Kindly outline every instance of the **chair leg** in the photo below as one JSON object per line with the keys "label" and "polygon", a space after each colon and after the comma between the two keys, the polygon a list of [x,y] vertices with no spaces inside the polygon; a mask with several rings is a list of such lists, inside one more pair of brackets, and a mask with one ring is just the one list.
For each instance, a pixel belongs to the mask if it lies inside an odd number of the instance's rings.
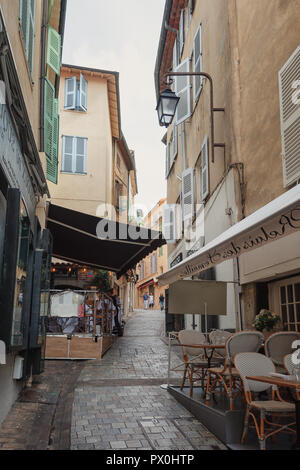
{"label": "chair leg", "polygon": [[191,366],[190,379],[190,396],[192,399],[193,393],[193,366]]}
{"label": "chair leg", "polygon": [[241,443],[244,444],[245,442],[248,430],[249,422],[249,408],[247,405],[246,410],[244,422],[243,435],[242,433]]}
{"label": "chair leg", "polygon": [[186,363],[185,365],[184,374],[182,383],[180,389],[183,390],[186,379],[188,365]]}
{"label": "chair leg", "polygon": [[260,431],[259,442],[260,450],[266,450],[266,446],[265,431],[264,427],[265,421],[265,414],[263,410],[262,410],[260,414]]}

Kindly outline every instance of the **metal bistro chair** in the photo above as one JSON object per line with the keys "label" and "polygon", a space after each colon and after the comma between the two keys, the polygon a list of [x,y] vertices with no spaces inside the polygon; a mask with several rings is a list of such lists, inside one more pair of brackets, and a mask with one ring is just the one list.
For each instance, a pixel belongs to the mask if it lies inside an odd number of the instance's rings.
{"label": "metal bistro chair", "polygon": [[[277,386],[265,383],[248,380],[246,376],[267,376],[276,371],[275,366],[271,359],[262,354],[256,353],[238,353],[234,359],[234,364],[240,375],[243,385],[244,392],[247,404],[244,423],[244,428],[241,441],[244,445],[249,425],[249,415],[253,420],[259,441],[260,449],[265,451],[266,447],[266,439],[280,432],[285,431],[295,433],[294,429],[290,428],[295,424],[295,419],[291,422],[287,424],[282,424],[275,422],[275,418],[290,417],[294,418],[295,412],[295,405],[284,401],[280,395]],[[253,399],[253,394],[264,392],[271,389],[272,393],[271,399],[263,401]]]}
{"label": "metal bistro chair", "polygon": [[[206,393],[206,403],[209,404],[212,392],[214,391],[217,385],[221,386],[225,391],[229,398],[230,404],[230,410],[234,410],[234,396],[241,393],[241,387],[239,374],[233,366],[233,359],[236,354],[242,352],[258,352],[264,341],[264,336],[262,333],[255,331],[243,331],[231,335],[227,340],[225,346],[226,355],[224,365],[223,367],[213,367],[208,370]],[[212,374],[215,377],[211,383],[211,378]]]}
{"label": "metal bistro chair", "polygon": [[276,367],[277,372],[284,372],[285,368],[284,367],[283,357],[293,352],[292,346],[293,342],[300,339],[300,332],[284,331],[272,334],[266,341],[265,344],[265,353],[267,357],[271,358]]}
{"label": "metal bistro chair", "polygon": [[[191,330],[181,330],[178,334],[178,341],[182,349],[184,368],[184,373],[181,388],[182,391],[188,376],[190,387],[190,397],[193,397],[193,386],[196,381],[200,381],[202,389],[205,390],[205,379],[208,366],[208,362],[204,354],[203,349],[194,347],[193,346],[208,344],[205,335],[199,331]],[[216,365],[220,362],[212,359],[212,364]]]}

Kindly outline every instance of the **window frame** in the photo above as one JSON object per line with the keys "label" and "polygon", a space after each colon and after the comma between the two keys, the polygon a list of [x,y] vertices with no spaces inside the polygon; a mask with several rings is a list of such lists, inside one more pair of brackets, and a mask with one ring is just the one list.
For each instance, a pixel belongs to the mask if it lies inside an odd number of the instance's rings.
{"label": "window frame", "polygon": [[[62,138],[62,155],[61,168],[60,172],[66,174],[79,175],[86,175],[87,173],[87,143],[88,139],[87,137],[75,136],[63,135]],[[84,156],[84,171],[82,172],[77,172],[76,169],[77,162],[76,161],[77,155],[78,157],[77,150],[77,139],[83,139],[84,141],[84,149],[85,153],[81,156]],[[66,171],[64,168],[65,160],[65,156],[66,138],[68,138],[72,139],[72,167],[72,171]]]}

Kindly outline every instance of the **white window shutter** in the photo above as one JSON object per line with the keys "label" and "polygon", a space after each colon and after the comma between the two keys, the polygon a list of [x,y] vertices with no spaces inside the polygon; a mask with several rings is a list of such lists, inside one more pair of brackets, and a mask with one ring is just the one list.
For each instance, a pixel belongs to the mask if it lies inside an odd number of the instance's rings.
{"label": "white window shutter", "polygon": [[279,72],[280,103],[281,111],[282,156],[283,158],[283,170],[284,186],[287,187],[300,179],[300,92],[300,45]]}
{"label": "white window shutter", "polygon": [[[177,106],[176,115],[176,121],[177,125],[181,123],[187,119],[191,114],[191,95],[190,76],[177,76],[175,80],[175,91],[176,95],[180,98],[179,102]],[[180,72],[184,73],[189,72],[189,68],[190,60],[186,59],[176,68],[176,72]]]}
{"label": "white window shutter", "polygon": [[183,219],[184,221],[193,217],[194,215],[194,168],[187,168],[182,174],[182,199]]}
{"label": "white window shutter", "polygon": [[[202,72],[202,26],[201,23],[198,29],[194,38],[193,61],[193,71],[196,73]],[[199,76],[195,76],[194,79],[194,101],[195,103],[200,94],[202,88],[203,78],[204,77]]]}
{"label": "white window shutter", "polygon": [[169,174],[170,166],[170,143],[168,142],[166,146],[166,157],[165,174],[165,178],[167,179]]}
{"label": "white window shutter", "polygon": [[177,156],[178,152],[178,128],[176,124],[175,123],[173,129],[172,146],[172,163],[173,163]]}
{"label": "white window shutter", "polygon": [[80,100],[79,106],[83,111],[87,111],[87,83],[88,83],[84,76],[81,73],[80,76],[80,96],[79,100]]}
{"label": "white window shutter", "polygon": [[75,163],[74,161],[75,167],[74,172],[77,173],[85,173],[86,171],[86,138],[77,137],[76,139],[75,150]]}
{"label": "white window shutter", "polygon": [[62,163],[62,172],[66,172],[71,173],[73,172],[73,164],[74,144],[74,138],[70,136],[63,136],[63,142]]}
{"label": "white window shutter", "polygon": [[169,243],[175,243],[176,239],[176,204],[166,204],[163,206],[162,227],[162,232],[164,237],[168,244]]}
{"label": "white window shutter", "polygon": [[208,154],[209,156],[208,141],[208,137],[206,137],[203,144],[201,154],[201,192],[202,202],[205,201],[205,200],[209,193],[209,161]]}
{"label": "white window shutter", "polygon": [[179,62],[178,53],[178,35],[175,40],[173,51],[173,71],[175,71],[177,67]]}
{"label": "white window shutter", "polygon": [[181,56],[183,51],[184,45],[184,9],[181,12],[180,18],[179,31],[179,54],[181,58]]}
{"label": "white window shutter", "polygon": [[65,101],[64,108],[67,109],[75,109],[76,105],[76,77],[71,77],[73,78],[67,78],[65,81]]}

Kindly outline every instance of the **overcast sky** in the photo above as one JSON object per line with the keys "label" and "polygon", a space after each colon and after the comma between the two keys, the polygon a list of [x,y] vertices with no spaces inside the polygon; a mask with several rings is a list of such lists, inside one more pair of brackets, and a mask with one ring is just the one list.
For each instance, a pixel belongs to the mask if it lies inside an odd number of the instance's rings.
{"label": "overcast sky", "polygon": [[122,129],[130,149],[135,150],[138,186],[139,193],[136,199],[137,204],[144,204],[149,211],[161,197],[166,197],[165,164],[165,149],[161,141],[165,130],[159,126],[156,111],[156,100],[154,82],[154,70],[165,0],[69,0],[66,21],[66,27],[64,43],[63,62],[69,64],[116,71],[120,72],[120,89]]}

